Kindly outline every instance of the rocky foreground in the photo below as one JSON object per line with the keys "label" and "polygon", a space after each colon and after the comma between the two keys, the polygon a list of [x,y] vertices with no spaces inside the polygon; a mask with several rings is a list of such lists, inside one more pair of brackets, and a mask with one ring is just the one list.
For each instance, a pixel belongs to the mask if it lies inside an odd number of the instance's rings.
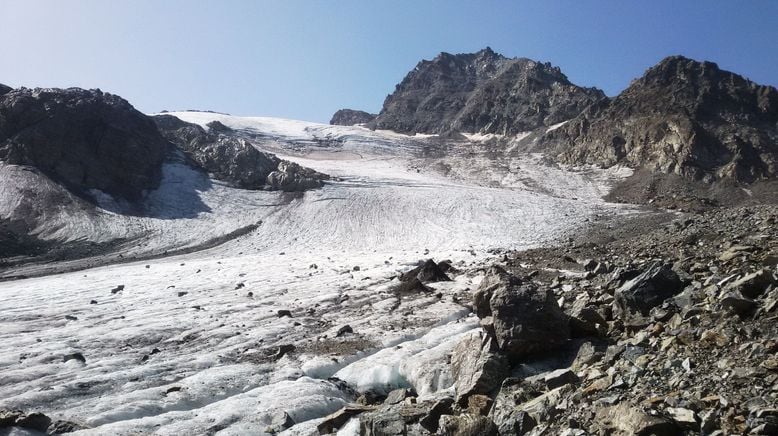
{"label": "rocky foreground", "polygon": [[615,231],[600,229],[570,240],[566,245],[517,253],[489,268],[470,305],[481,320],[482,332],[465,338],[450,356],[451,373],[455,380],[456,396],[418,402],[414,390],[402,389],[381,397],[366,391],[356,403],[332,415],[318,427],[322,435],[335,430],[353,416],[359,416],[361,435],[435,434],[460,435],[552,434],[585,435],[777,434],[778,430],[778,334],[778,291],[776,273],[778,262],[778,206],[767,205],[741,208],[717,209],[700,215],[641,218]]}

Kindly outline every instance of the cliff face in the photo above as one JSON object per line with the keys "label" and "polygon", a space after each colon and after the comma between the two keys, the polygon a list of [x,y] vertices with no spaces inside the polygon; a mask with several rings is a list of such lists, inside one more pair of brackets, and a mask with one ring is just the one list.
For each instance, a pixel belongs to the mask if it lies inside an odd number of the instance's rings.
{"label": "cliff face", "polygon": [[129,200],[138,200],[144,191],[159,186],[162,164],[168,146],[151,119],[136,110],[124,99],[98,90],[68,89],[11,89],[0,86],[0,161],[10,164],[33,166],[52,179],[77,192],[95,189]]}
{"label": "cliff face", "polygon": [[578,115],[585,107],[605,97],[602,91],[592,88],[582,88],[571,83],[557,67],[523,58],[508,59],[487,48],[476,53],[455,55],[442,53],[432,60],[420,62],[397,86],[395,92],[386,98],[382,111],[369,126],[403,132],[444,133],[454,131],[458,132],[511,134],[553,125]]}
{"label": "cliff face", "polygon": [[622,163],[663,173],[677,174],[686,178],[709,181],[725,178],[749,182],[778,175],[778,92],[774,87],[758,85],[736,74],[719,69],[715,63],[696,61],[679,56],[665,58],[612,100],[604,100],[586,110],[560,128],[547,133],[541,139],[562,162],[577,164],[585,163],[606,166]]}

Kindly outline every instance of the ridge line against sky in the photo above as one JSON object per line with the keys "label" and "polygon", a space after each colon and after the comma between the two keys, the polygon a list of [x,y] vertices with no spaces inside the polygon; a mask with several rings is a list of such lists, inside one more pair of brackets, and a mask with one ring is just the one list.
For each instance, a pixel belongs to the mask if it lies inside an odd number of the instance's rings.
{"label": "ridge line against sky", "polygon": [[204,109],[243,115],[274,116],[326,123],[336,109],[349,108],[378,112],[386,96],[421,59],[431,59],[442,51],[454,53],[475,52],[487,46],[508,57],[525,57],[559,66],[574,84],[601,88],[612,97],[664,57],[679,54],[701,61],[707,60],[761,84],[778,86],[778,2],[763,0],[744,2],[664,0],[645,2],[602,0],[532,2],[499,0],[469,1],[461,0],[369,2],[352,0],[328,1],[286,1],[122,0],[0,0],[0,39],[0,82],[11,86],[99,88],[122,96],[147,114],[163,110]]}

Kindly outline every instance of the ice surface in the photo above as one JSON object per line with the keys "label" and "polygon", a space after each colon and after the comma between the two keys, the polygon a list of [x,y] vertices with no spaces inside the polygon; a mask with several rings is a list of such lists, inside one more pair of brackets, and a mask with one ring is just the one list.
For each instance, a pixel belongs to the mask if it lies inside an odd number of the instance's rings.
{"label": "ice surface", "polygon": [[[398,297],[390,289],[393,277],[425,258],[450,259],[463,270],[489,261],[498,249],[530,247],[548,242],[599,216],[631,212],[626,208],[601,201],[614,172],[566,169],[545,165],[539,154],[495,160],[466,148],[451,149],[439,157],[425,156],[425,138],[353,127],[332,126],[268,118],[245,118],[209,113],[186,112],[173,114],[204,125],[215,119],[253,139],[259,147],[336,177],[322,189],[299,194],[239,190],[210,179],[177,161],[165,165],[163,185],[147,195],[146,213],[132,216],[112,212],[122,206],[98,193],[107,210],[91,213],[67,203],[49,212],[37,233],[45,239],[106,241],[126,238],[117,254],[127,258],[188,248],[209,247],[192,253],[0,283],[0,407],[42,411],[52,417],[82,422],[94,428],[81,434],[260,434],[272,430],[285,412],[297,424],[284,434],[310,434],[320,418],[354,399],[354,392],[326,379],[334,375],[358,390],[412,386],[425,397],[452,386],[446,358],[460,336],[477,327],[476,319],[452,295],[465,295],[479,283],[480,275],[457,274],[452,282],[430,284],[436,292]],[[19,190],[35,186],[43,193],[57,192],[57,186],[20,167],[0,165],[0,217],[15,214]],[[275,355],[281,345],[294,345],[295,349],[279,359]],[[336,337],[337,330],[347,324],[355,332]],[[86,361],[64,360],[65,355],[82,353]],[[40,265],[13,270],[15,274],[41,270]],[[292,311],[292,318],[276,316],[280,309]],[[121,283],[125,289],[111,293]]]}

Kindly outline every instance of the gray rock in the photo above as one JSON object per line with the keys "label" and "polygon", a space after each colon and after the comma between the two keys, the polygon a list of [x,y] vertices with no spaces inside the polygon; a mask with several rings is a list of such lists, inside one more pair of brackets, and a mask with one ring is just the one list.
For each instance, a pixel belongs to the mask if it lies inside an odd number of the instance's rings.
{"label": "gray rock", "polygon": [[657,416],[651,416],[637,408],[631,406],[625,403],[598,409],[595,418],[598,426],[606,432],[606,434],[622,436],[634,435],[645,436],[675,436],[680,434],[680,429],[672,422],[664,418]]}
{"label": "gray rock", "polygon": [[402,281],[408,281],[415,278],[424,283],[447,281],[451,280],[438,266],[432,259],[428,259],[422,264],[401,275],[399,278]]}
{"label": "gray rock", "polygon": [[499,392],[496,397],[489,415],[498,427],[499,433],[502,435],[513,434],[522,435],[528,432],[535,427],[536,423],[535,419],[528,413],[519,409],[518,406],[542,395],[542,386],[535,385],[513,379],[507,379],[503,384]]}
{"label": "gray rock", "polygon": [[397,389],[390,392],[384,402],[384,404],[389,405],[397,404],[403,402],[407,398],[411,398],[416,397],[415,393],[411,389],[403,388],[401,389]]}
{"label": "gray rock", "polygon": [[497,436],[498,432],[494,423],[488,417],[477,415],[465,414],[455,416],[451,415],[442,415],[439,422],[438,434],[444,436]]}
{"label": "gray rock", "polygon": [[728,291],[720,299],[721,306],[726,310],[741,316],[747,315],[755,310],[759,305],[753,300],[745,297],[737,291]]}
{"label": "gray rock", "polygon": [[571,369],[567,368],[562,368],[549,373],[544,377],[544,381],[549,390],[552,390],[558,387],[564,386],[564,385],[577,383],[579,379],[575,373]]}
{"label": "gray rock", "polygon": [[23,416],[18,418],[15,423],[14,426],[35,430],[41,432],[46,432],[52,422],[50,418],[42,413],[35,412]]}
{"label": "gray rock", "polygon": [[372,114],[364,111],[348,109],[339,109],[332,117],[329,124],[334,125],[350,126],[369,123],[374,120],[377,116],[376,114]]}
{"label": "gray rock", "polygon": [[457,403],[464,406],[469,396],[475,394],[487,394],[496,389],[507,375],[509,368],[507,360],[502,356],[496,353],[496,348],[491,337],[480,334],[471,334],[464,337],[456,346],[452,352],[451,359],[451,370],[457,395]]}
{"label": "gray rock", "polygon": [[423,403],[413,404],[402,403],[389,406],[385,406],[371,412],[364,413],[360,415],[360,434],[366,436],[403,436],[411,434],[419,434],[422,428],[419,424],[420,420],[429,414],[433,404],[428,402]]}
{"label": "gray rock", "polygon": [[728,290],[737,291],[744,296],[751,299],[756,298],[766,291],[769,286],[775,285],[777,281],[773,273],[767,269],[760,269],[760,270],[745,276],[727,285],[725,289]]}
{"label": "gray rock", "polygon": [[516,360],[529,355],[553,350],[565,344],[569,337],[568,317],[561,310],[552,292],[547,289],[542,289],[530,282],[525,283],[497,267],[491,267],[473,298],[479,318],[484,315],[493,317],[495,339],[500,350],[511,360]]}
{"label": "gray rock", "polygon": [[625,320],[635,317],[647,317],[653,307],[657,306],[667,299],[681,292],[684,288],[684,284],[680,277],[672,270],[671,265],[655,262],[645,269],[640,275],[628,281],[615,291],[615,303],[616,315]]}
{"label": "gray rock", "polygon": [[24,416],[23,412],[18,410],[14,410],[0,409],[0,428],[9,427],[14,425],[16,421]]}
{"label": "gray rock", "polygon": [[452,414],[453,412],[454,398],[443,398],[434,403],[434,404],[428,413],[419,422],[423,428],[431,433],[436,433],[438,430],[440,416],[447,414]]}
{"label": "gray rock", "polygon": [[570,329],[572,337],[581,337],[596,336],[600,334],[603,329],[607,326],[607,322],[594,307],[588,306],[588,299],[580,298],[575,300],[571,308],[566,312],[570,318]]}
{"label": "gray rock", "polygon": [[47,430],[47,434],[54,435],[70,433],[81,430],[85,430],[90,428],[82,424],[69,421],[57,420],[50,425]]}
{"label": "gray rock", "polygon": [[375,410],[375,407],[355,405],[346,406],[327,416],[317,425],[317,429],[320,435],[325,435],[334,433],[344,425],[352,418],[362,413]]}
{"label": "gray rock", "polygon": [[602,91],[592,88],[582,88],[571,83],[557,67],[523,58],[509,59],[495,53],[489,47],[476,53],[456,54],[442,53],[432,60],[420,62],[397,86],[394,92],[386,98],[381,113],[368,125],[375,128],[410,133],[416,132],[435,133],[457,132],[513,134],[556,124],[576,116],[586,107],[605,96]]}
{"label": "gray rock", "polygon": [[150,118],[136,110],[123,98],[97,90],[85,90],[77,88],[62,89],[20,88],[1,94],[0,99],[0,161],[10,164],[33,166],[53,180],[85,198],[90,197],[89,190],[96,189],[125,200],[138,201],[145,191],[159,187],[162,164],[169,147]]}

